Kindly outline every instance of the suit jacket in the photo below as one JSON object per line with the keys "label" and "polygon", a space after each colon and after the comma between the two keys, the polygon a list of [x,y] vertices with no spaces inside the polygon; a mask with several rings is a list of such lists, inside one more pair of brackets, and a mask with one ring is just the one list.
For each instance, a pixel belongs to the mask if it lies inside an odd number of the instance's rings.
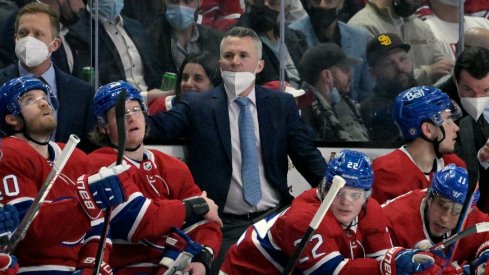
{"label": "suit jacket", "polygon": [[[64,72],[55,66],[54,68],[56,77],[57,96],[59,103],[59,107],[57,111],[57,121],[58,123],[56,131],[55,141],[66,143],[72,133],[76,135],[82,140],[77,147],[88,153],[97,147],[88,139],[88,133],[95,127],[95,118],[92,101],[95,93],[94,89],[85,82]],[[0,71],[0,86],[9,80],[20,76],[17,64],[12,64]]]}
{"label": "suit jacket", "polygon": [[[192,93],[185,94],[181,101],[170,111],[160,113],[152,117],[148,117],[150,132],[149,139],[172,139],[186,137],[188,152],[187,163],[197,184],[219,205],[220,212],[224,209],[231,178],[232,168],[231,138],[227,95],[222,85],[202,94]],[[288,202],[291,198],[287,187],[288,155],[298,170],[312,186],[317,186],[324,176],[326,164],[321,154],[314,145],[312,139],[305,125],[300,118],[297,107],[292,96],[288,94],[272,91],[255,85],[262,158],[266,180],[281,193],[283,202]]]}
{"label": "suit jacket", "polygon": [[[159,67],[155,53],[149,41],[149,38],[141,24],[135,20],[122,16],[124,29],[132,40],[136,47],[142,60],[144,79],[149,89],[156,88],[160,88],[162,74]],[[90,31],[90,13],[85,10],[80,16],[79,22],[69,27],[69,31],[65,38],[71,49],[75,58],[74,62],[73,75],[80,78],[83,67],[87,67],[91,64],[95,64],[95,60],[90,60],[95,56],[90,52],[94,53],[94,46],[91,42]],[[99,74],[100,86],[112,82],[126,79],[123,65],[119,54],[116,47],[100,22],[99,29],[99,70],[101,73]],[[91,33],[94,35],[95,31]]]}
{"label": "suit jacket", "polygon": [[[173,60],[171,49],[171,27],[167,20],[165,15],[163,14],[150,26],[148,31],[151,36],[151,40],[157,53],[157,58],[163,72],[170,72],[177,73],[179,69],[176,66]],[[203,25],[197,24],[199,35],[197,42],[200,44],[202,51],[207,51],[210,59],[217,61],[219,58],[220,43],[222,39],[223,35],[221,32]]]}

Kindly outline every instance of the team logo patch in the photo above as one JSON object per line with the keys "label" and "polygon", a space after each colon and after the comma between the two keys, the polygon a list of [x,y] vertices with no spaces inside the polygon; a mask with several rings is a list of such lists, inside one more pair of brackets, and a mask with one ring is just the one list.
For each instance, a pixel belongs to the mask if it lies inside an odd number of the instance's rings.
{"label": "team logo patch", "polygon": [[152,165],[151,162],[145,162],[143,166],[143,169],[147,171],[151,170],[152,169]]}
{"label": "team logo patch", "polygon": [[414,136],[415,134],[416,136],[417,130],[414,128],[410,128],[409,131],[410,134]]}
{"label": "team logo patch", "polygon": [[378,40],[380,44],[384,46],[388,46],[392,44],[392,42],[389,36],[385,35],[382,35],[378,37]]}

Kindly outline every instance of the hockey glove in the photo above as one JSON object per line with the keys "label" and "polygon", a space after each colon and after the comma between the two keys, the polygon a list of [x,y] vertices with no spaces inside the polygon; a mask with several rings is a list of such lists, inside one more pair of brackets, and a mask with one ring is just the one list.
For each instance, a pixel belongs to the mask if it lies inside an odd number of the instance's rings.
{"label": "hockey glove", "polygon": [[173,232],[166,238],[166,243],[165,248],[162,259],[159,263],[161,267],[156,274],[173,274],[178,271],[182,272],[191,262],[194,256],[200,254],[203,248],[199,243],[195,242],[187,235],[181,230],[174,227],[172,228]]}
{"label": "hockey glove", "polygon": [[15,256],[2,253],[0,253],[0,274],[5,275],[11,275],[16,274],[19,269],[19,264],[18,266],[17,260]]}
{"label": "hockey glove", "polygon": [[14,206],[10,205],[4,205],[4,206],[0,208],[0,236],[5,235],[10,235],[17,227],[19,223],[19,215],[17,210]]}
{"label": "hockey glove", "polygon": [[[86,257],[86,258],[82,260],[78,270],[72,273],[74,275],[92,275],[94,271],[95,259],[96,258],[90,257]],[[113,273],[112,268],[104,261],[103,260],[100,266],[99,274],[106,275],[112,275]]]}
{"label": "hockey glove", "polygon": [[483,275],[487,275],[489,274],[489,270],[487,266],[489,262],[489,241],[487,241],[481,245],[478,250],[476,254],[476,259],[469,264],[471,265],[465,265],[464,268],[465,271],[472,272],[469,274]]}
{"label": "hockey glove", "polygon": [[80,177],[77,181],[77,193],[83,207],[88,216],[92,219],[98,218],[100,214],[100,209],[104,209],[115,206],[126,201],[123,188],[118,177],[118,175],[129,169],[129,166],[122,164],[110,168],[102,167],[98,173],[91,176],[87,180],[85,176]]}
{"label": "hockey glove", "polygon": [[388,250],[384,258],[381,262],[381,271],[383,275],[392,274],[411,274],[421,272],[428,270],[433,267],[435,262],[434,258],[429,255],[430,253],[422,252],[418,250],[406,249],[399,247],[394,247]]}

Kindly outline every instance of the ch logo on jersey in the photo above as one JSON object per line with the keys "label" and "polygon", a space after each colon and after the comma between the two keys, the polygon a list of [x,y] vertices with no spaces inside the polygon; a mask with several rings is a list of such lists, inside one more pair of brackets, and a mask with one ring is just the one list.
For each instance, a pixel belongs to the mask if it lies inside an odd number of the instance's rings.
{"label": "ch logo on jersey", "polygon": [[379,43],[383,46],[388,46],[392,44],[392,42],[389,36],[385,35],[382,35],[378,37],[378,39]]}
{"label": "ch logo on jersey", "polygon": [[150,171],[152,169],[152,165],[151,162],[145,162],[143,165],[143,169],[146,171]]}

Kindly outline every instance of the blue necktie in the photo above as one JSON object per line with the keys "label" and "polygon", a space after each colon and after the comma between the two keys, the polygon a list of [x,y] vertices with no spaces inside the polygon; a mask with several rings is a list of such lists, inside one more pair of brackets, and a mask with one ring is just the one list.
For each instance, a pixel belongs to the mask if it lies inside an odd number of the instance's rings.
{"label": "blue necktie", "polygon": [[256,144],[256,140],[251,112],[249,108],[250,101],[248,97],[238,97],[235,101],[240,107],[240,112],[238,120],[239,126],[240,145],[242,161],[242,166],[241,171],[242,175],[244,199],[251,205],[255,205],[261,200],[261,191],[259,174],[258,158]]}

